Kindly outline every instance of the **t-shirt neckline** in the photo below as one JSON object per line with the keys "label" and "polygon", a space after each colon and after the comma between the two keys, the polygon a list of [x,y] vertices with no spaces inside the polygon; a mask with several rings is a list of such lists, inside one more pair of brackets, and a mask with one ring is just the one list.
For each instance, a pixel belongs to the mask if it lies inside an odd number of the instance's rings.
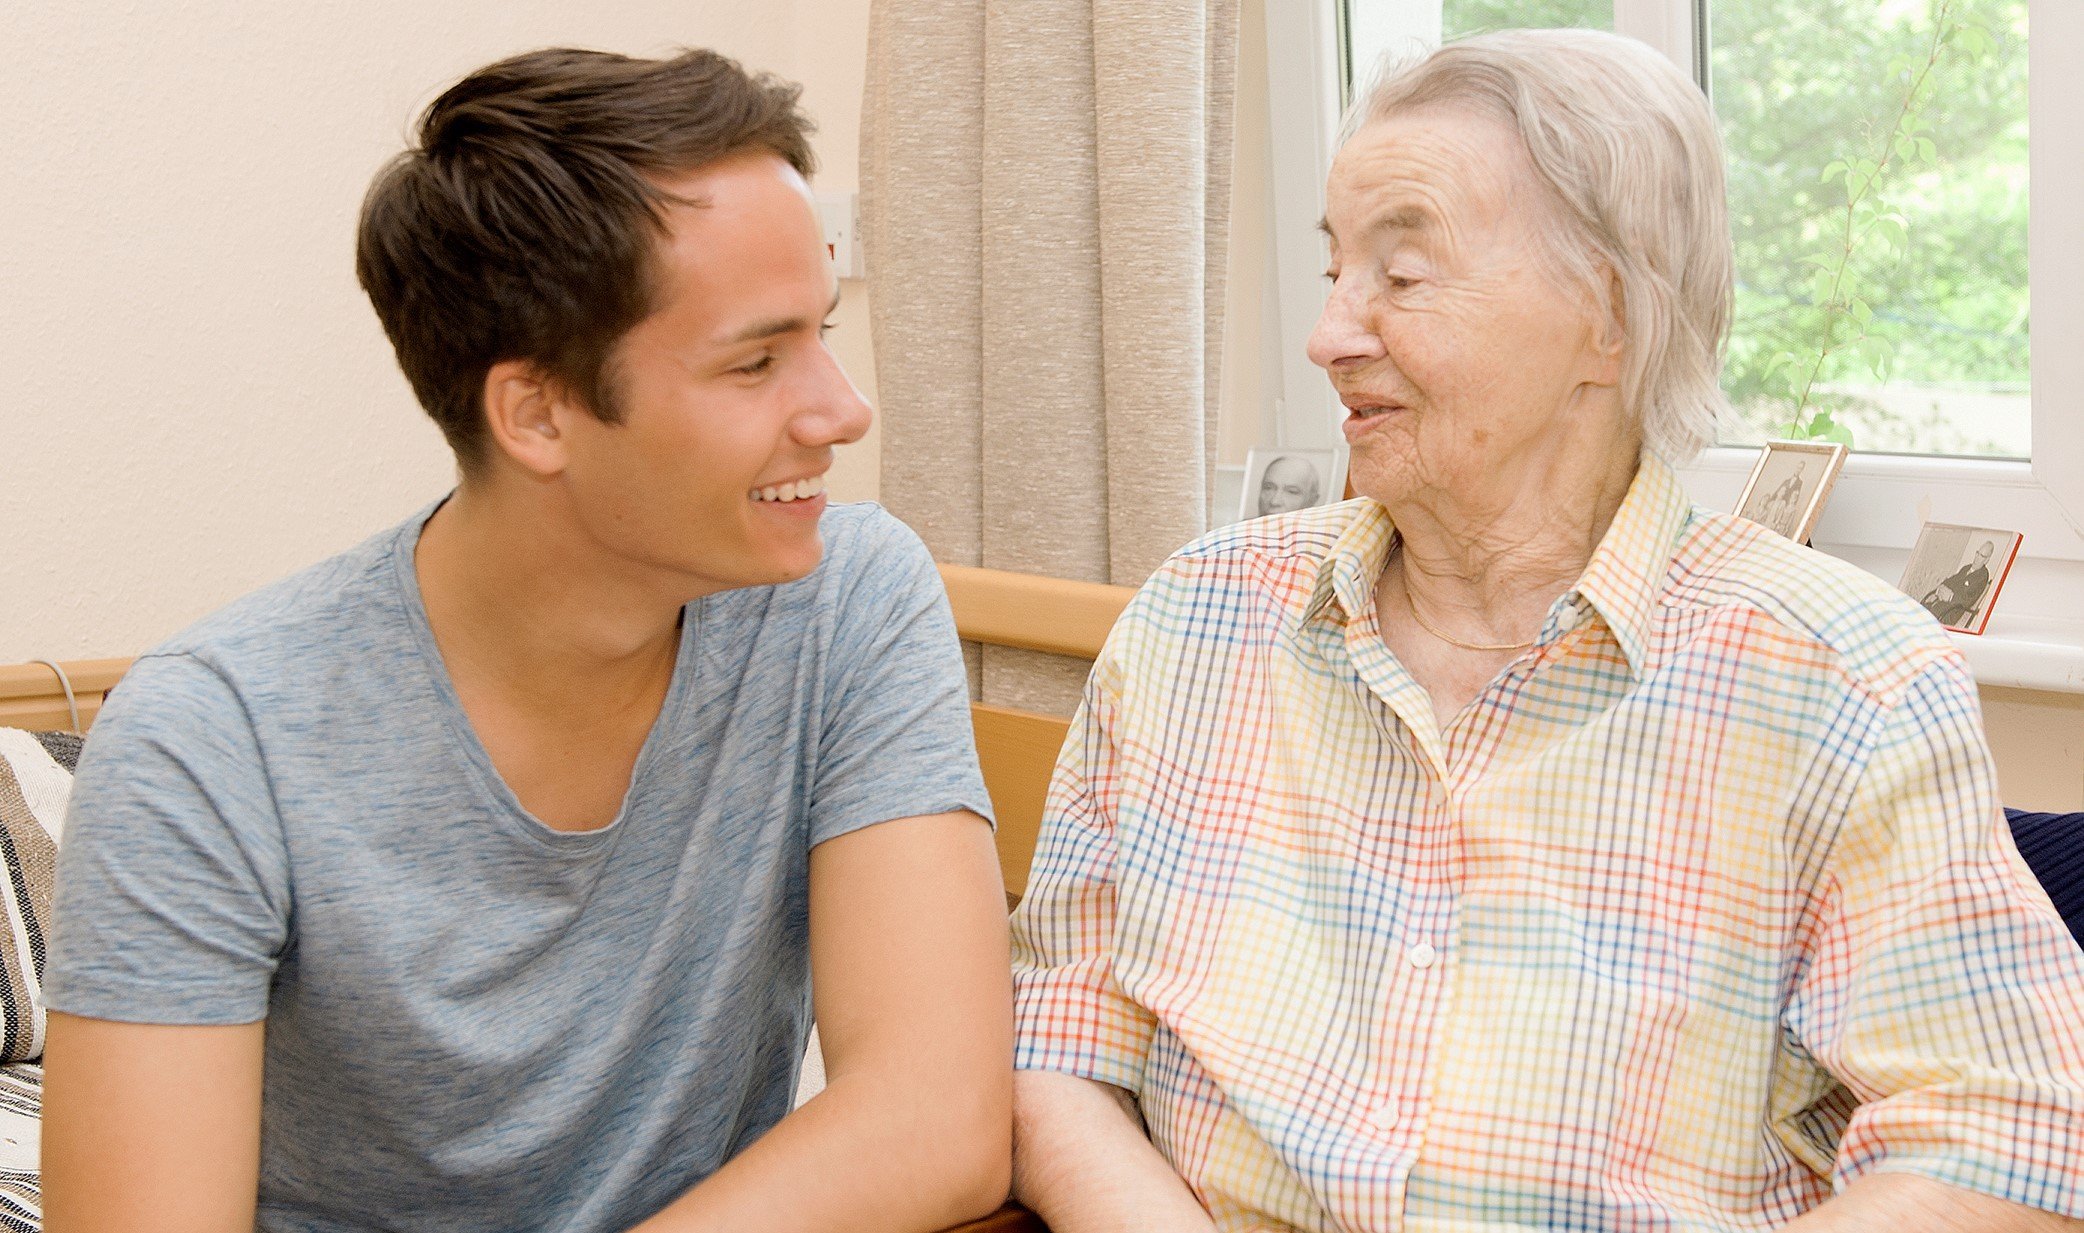
{"label": "t-shirt neckline", "polygon": [[641,746],[617,813],[607,824],[593,829],[573,831],[552,827],[530,813],[503,779],[469,720],[433,635],[417,575],[414,553],[428,520],[454,495],[452,491],[426,506],[396,530],[390,554],[400,607],[425,672],[425,679],[452,741],[484,803],[515,835],[561,852],[586,851],[612,842],[628,828],[626,822],[640,801],[647,774],[667,731],[683,712],[681,703],[698,660],[694,653],[702,605],[700,599],[684,606],[673,674],[658,715]]}

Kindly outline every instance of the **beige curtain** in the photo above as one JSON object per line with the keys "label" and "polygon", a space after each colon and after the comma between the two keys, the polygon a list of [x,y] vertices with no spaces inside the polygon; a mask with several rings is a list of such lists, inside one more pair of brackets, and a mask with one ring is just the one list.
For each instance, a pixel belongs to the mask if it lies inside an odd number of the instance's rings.
{"label": "beige curtain", "polygon": [[[882,417],[882,499],[946,562],[1132,585],[1208,525],[1222,324],[1238,0],[873,0],[862,136],[862,216]],[[1084,667],[987,647],[978,681],[984,701],[1068,711]]]}

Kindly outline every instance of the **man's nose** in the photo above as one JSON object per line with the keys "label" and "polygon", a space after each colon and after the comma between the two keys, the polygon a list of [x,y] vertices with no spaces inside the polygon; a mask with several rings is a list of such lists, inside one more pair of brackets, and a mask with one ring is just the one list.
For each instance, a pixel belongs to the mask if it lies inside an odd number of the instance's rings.
{"label": "man's nose", "polygon": [[873,410],[830,350],[820,345],[817,371],[804,409],[796,418],[798,439],[807,445],[828,446],[852,443],[862,438],[872,424]]}

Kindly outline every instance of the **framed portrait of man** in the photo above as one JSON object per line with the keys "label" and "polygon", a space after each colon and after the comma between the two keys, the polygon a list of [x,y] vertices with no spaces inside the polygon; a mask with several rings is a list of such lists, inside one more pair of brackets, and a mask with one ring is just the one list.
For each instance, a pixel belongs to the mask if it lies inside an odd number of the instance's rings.
{"label": "framed portrait of man", "polygon": [[1765,445],[1737,505],[1737,515],[1759,523],[1799,543],[1806,543],[1849,451],[1842,445],[1833,442],[1773,441]]}
{"label": "framed portrait of man", "polygon": [[1327,449],[1255,449],[1249,453],[1240,496],[1239,520],[1286,513],[1342,500],[1344,479],[1339,452]]}
{"label": "framed portrait of man", "polygon": [[2016,532],[1951,524],[1926,523],[1921,530],[1898,588],[1915,598],[1948,630],[1981,635],[2024,537]]}

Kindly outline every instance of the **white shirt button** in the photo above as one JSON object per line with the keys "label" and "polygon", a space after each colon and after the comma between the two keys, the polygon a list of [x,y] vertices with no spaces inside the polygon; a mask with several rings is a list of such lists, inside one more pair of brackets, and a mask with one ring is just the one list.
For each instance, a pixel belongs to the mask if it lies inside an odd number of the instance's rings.
{"label": "white shirt button", "polygon": [[1413,968],[1424,969],[1429,968],[1436,962],[1438,952],[1429,942],[1421,942],[1408,949],[1407,958]]}
{"label": "white shirt button", "polygon": [[1367,1116],[1367,1121],[1375,1127],[1385,1131],[1394,1129],[1402,1119],[1397,1104],[1389,1104],[1371,1111]]}

